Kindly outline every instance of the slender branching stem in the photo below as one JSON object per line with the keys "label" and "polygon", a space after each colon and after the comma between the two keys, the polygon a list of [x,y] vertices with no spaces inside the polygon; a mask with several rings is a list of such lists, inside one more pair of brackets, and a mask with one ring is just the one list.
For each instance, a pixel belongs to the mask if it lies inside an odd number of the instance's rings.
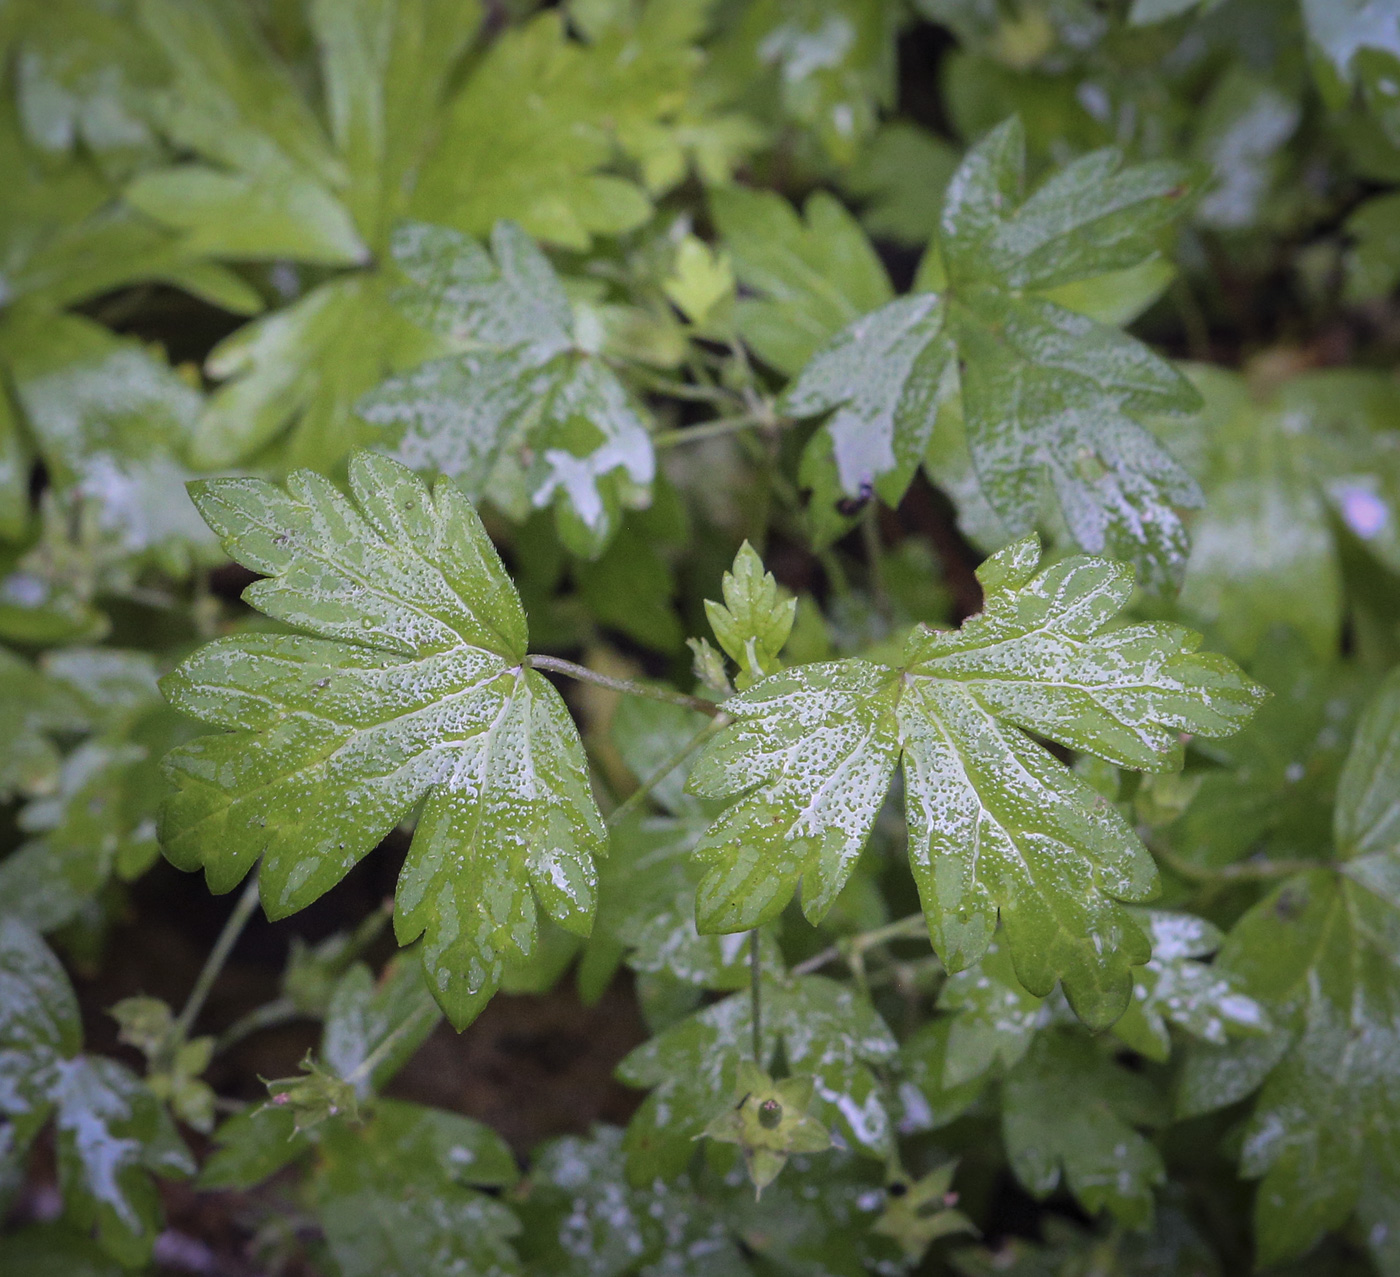
{"label": "slender branching stem", "polygon": [[779,429],[791,424],[791,419],[773,416],[771,412],[762,410],[717,419],[709,422],[659,432],[652,436],[653,448],[662,449],[726,435],[750,428],[761,427],[769,429]]}
{"label": "slender branching stem", "polygon": [[356,1087],[362,1082],[371,1083],[374,1071],[406,1037],[417,1030],[427,1018],[431,1018],[435,1024],[443,1016],[436,1003],[425,1002],[397,1026],[342,1080]]}
{"label": "slender branching stem", "polygon": [[1154,846],[1153,851],[1158,860],[1175,874],[1192,882],[1211,884],[1245,881],[1270,881],[1317,869],[1337,869],[1336,863],[1327,860],[1299,859],[1272,860],[1257,858],[1215,868],[1195,865],[1158,846]]}
{"label": "slender branching stem", "polygon": [[861,524],[862,541],[868,569],[871,594],[880,612],[888,621],[891,610],[884,571],[883,554],[878,523],[878,504],[872,500],[863,513]]}
{"label": "slender branching stem", "polygon": [[721,713],[720,707],[713,702],[653,685],[606,675],[565,659],[542,655],[530,655],[525,658],[525,664],[532,668],[549,671],[623,693],[640,696],[700,712],[713,717]]}
{"label": "slender branching stem", "polygon": [[760,932],[756,928],[749,932],[749,947],[752,1032],[754,1061],[761,1070],[765,1065],[762,1046]]}
{"label": "slender branching stem", "polygon": [[649,776],[621,803],[608,816],[605,823],[610,827],[619,823],[642,803],[655,789],[663,781],[712,735],[732,721],[728,715],[721,713],[713,718]]}
{"label": "slender branching stem", "polygon": [[915,938],[926,933],[926,922],[922,911],[869,931],[850,936],[805,960],[793,967],[793,974],[809,974],[836,960],[844,960],[858,975],[863,975],[863,956],[869,950],[894,940]]}
{"label": "slender branching stem", "polygon": [[225,1052],[244,1039],[264,1029],[285,1023],[302,1016],[303,1012],[289,999],[280,997],[255,1008],[232,1024],[218,1037],[214,1050],[215,1055]]}
{"label": "slender branching stem", "polygon": [[259,868],[255,866],[241,895],[208,956],[192,990],[174,1025],[172,1035],[172,1050],[176,1050],[188,1038],[190,1031],[212,988],[227,961],[238,938],[257,905]]}

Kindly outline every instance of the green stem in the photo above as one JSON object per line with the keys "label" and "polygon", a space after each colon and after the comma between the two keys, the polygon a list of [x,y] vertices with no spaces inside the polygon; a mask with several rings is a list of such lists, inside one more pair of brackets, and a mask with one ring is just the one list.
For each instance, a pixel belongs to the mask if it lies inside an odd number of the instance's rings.
{"label": "green stem", "polygon": [[432,1016],[436,1022],[443,1015],[435,1002],[427,1002],[421,1005],[391,1032],[342,1080],[350,1085],[358,1087],[359,1082],[372,1080],[373,1072],[389,1055],[400,1042],[418,1027],[425,1018]]}
{"label": "green stem", "polygon": [[838,959],[844,959],[852,969],[863,972],[863,954],[870,949],[894,940],[915,938],[926,933],[927,926],[923,913],[919,912],[872,930],[849,937],[794,966],[793,974],[809,974]]}
{"label": "green stem", "polygon": [[733,403],[740,397],[732,392],[719,387],[682,382],[659,375],[640,372],[632,367],[629,371],[633,378],[649,391],[684,400],[711,403]]}
{"label": "green stem", "polygon": [[775,417],[768,411],[758,411],[718,419],[697,425],[658,432],[651,437],[654,449],[662,449],[722,436],[753,427],[782,428],[792,423],[792,419]]}
{"label": "green stem", "polygon": [[862,539],[868,570],[871,593],[879,611],[886,620],[890,619],[891,610],[883,567],[883,552],[880,540],[877,503],[872,500],[864,512],[861,522]]}
{"label": "green stem", "polygon": [[656,788],[665,779],[714,733],[732,721],[726,713],[717,715],[689,739],[684,746],[662,764],[609,814],[605,822],[608,827],[615,826],[640,805]]}
{"label": "green stem", "polygon": [[713,718],[722,712],[718,705],[705,699],[634,681],[605,675],[564,659],[542,655],[526,656],[524,663],[531,668],[550,671],[627,694],[640,696],[700,712]]}
{"label": "green stem", "polygon": [[221,1054],[252,1034],[300,1017],[302,1013],[290,999],[278,998],[254,1009],[233,1023],[218,1037],[213,1054]]}
{"label": "green stem", "polygon": [[762,1043],[761,1002],[761,972],[759,931],[755,928],[749,932],[751,1005],[753,1051],[755,1063],[760,1069],[764,1068]]}
{"label": "green stem", "polygon": [[1259,859],[1213,868],[1193,865],[1161,847],[1153,847],[1153,853],[1161,863],[1177,875],[1190,881],[1206,884],[1245,881],[1270,881],[1317,869],[1336,869],[1337,865],[1332,861],[1300,859],[1276,860]]}
{"label": "green stem", "polygon": [[242,895],[235,906],[209,955],[183,1008],[173,1027],[172,1038],[172,1050],[177,1050],[185,1041],[216,980],[223,968],[237,940],[258,902],[258,884],[259,868],[255,865]]}

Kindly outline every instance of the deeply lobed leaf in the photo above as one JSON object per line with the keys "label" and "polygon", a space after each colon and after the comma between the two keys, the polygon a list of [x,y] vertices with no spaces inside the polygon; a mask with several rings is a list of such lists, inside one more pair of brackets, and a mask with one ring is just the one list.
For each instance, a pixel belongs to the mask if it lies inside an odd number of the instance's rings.
{"label": "deeply lobed leaf", "polygon": [[162,684],[174,705],[230,731],[193,741],[169,755],[165,769],[178,789],[164,807],[160,832],[168,856],[185,869],[203,867],[213,890],[229,890],[262,855],[261,897],[270,916],[282,917],[317,899],[421,802],[425,803],[400,881],[394,928],[402,944],[424,935],[423,962],[434,995],[457,1024],[469,1022],[499,982],[507,955],[530,953],[535,939],[535,898],[564,927],[586,935],[594,909],[594,855],[603,850],[603,828],[589,791],[578,735],[557,691],[524,663],[525,620],[517,597],[474,511],[450,482],[432,489],[392,460],[358,453],[350,467],[351,502],[320,476],[301,471],[282,489],[261,480],[218,480],[196,489],[196,501],[233,556],[269,576],[249,587],[245,597],[269,615],[311,633],[219,639],[194,655]]}
{"label": "deeply lobed leaf", "polygon": [[691,776],[691,789],[708,797],[736,799],[696,848],[711,866],[697,893],[697,912],[702,930],[737,930],[776,917],[802,881],[804,911],[817,921],[842,888],[874,822],[901,754],[911,859],[935,949],[951,971],[971,966],[985,953],[1000,915],[1021,984],[1041,997],[1060,979],[1080,1016],[1097,1027],[1113,1022],[1127,1006],[1131,966],[1151,957],[1146,938],[1121,902],[1146,899],[1156,887],[1154,862],[1120,814],[1027,733],[1126,765],[1158,770],[1180,765],[1182,732],[1223,736],[1245,723],[1265,693],[1225,658],[1196,652],[1200,637],[1174,625],[1109,626],[1131,590],[1131,570],[1107,561],[1078,556],[1037,571],[1039,544],[1030,537],[997,554],[979,569],[986,609],[954,633],[915,629],[899,670],[858,659],[814,665],[774,674],[725,704],[735,721],[708,747]]}
{"label": "deeply lobed leaf", "polygon": [[973,146],[947,187],[939,237],[920,275],[928,291],[897,299],[855,321],[818,350],[788,390],[781,406],[798,417],[831,413],[804,456],[803,480],[814,489],[815,527],[826,541],[841,529],[827,513],[833,505],[877,493],[890,505],[900,500],[929,444],[940,399],[959,397],[966,442],[981,497],[1011,536],[1029,530],[1035,521],[1042,484],[1048,479],[1072,536],[1086,551],[1107,551],[1136,562],[1144,584],[1157,588],[1180,577],[1188,546],[1177,507],[1201,504],[1197,484],[1139,423],[1144,413],[1189,411],[1200,401],[1182,375],[1132,337],[1050,299],[1054,289],[1137,266],[1156,254],[1159,232],[1177,215],[1186,186],[1182,168],[1163,162],[1125,168],[1117,151],[1098,151],[1068,165],[1023,201],[1024,131],[1013,117]]}

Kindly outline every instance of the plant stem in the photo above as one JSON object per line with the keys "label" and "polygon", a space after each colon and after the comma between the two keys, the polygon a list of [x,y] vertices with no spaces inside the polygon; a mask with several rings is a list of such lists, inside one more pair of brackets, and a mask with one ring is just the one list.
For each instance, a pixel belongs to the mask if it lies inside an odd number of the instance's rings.
{"label": "plant stem", "polygon": [[882,616],[888,621],[891,614],[890,600],[887,592],[883,564],[883,552],[878,524],[878,505],[873,499],[867,506],[861,521],[862,540],[868,569],[871,594]]}
{"label": "plant stem", "polygon": [[833,961],[844,958],[854,971],[863,972],[863,955],[868,950],[893,940],[914,938],[926,932],[926,923],[923,913],[919,912],[872,930],[849,937],[794,966],[791,972],[798,975],[811,973]]}
{"label": "plant stem", "polygon": [[725,417],[697,425],[658,432],[652,436],[653,448],[660,449],[722,436],[752,427],[782,428],[790,423],[790,419],[773,417],[771,413],[760,411]]}
{"label": "plant stem", "polygon": [[685,400],[713,403],[732,403],[739,397],[735,394],[720,387],[701,385],[679,381],[659,375],[639,372],[633,367],[630,374],[649,391]]}
{"label": "plant stem", "polygon": [[302,1014],[290,999],[279,997],[273,1001],[260,1005],[233,1023],[218,1037],[214,1050],[215,1055],[222,1053],[252,1034],[297,1018]]}
{"label": "plant stem", "polygon": [[258,902],[258,888],[259,866],[255,866],[245,888],[208,956],[192,990],[173,1027],[172,1038],[172,1049],[176,1049],[187,1040],[190,1031],[217,978],[222,970],[237,940]]}
{"label": "plant stem", "polygon": [[1336,869],[1336,864],[1332,861],[1301,859],[1275,860],[1257,859],[1215,868],[1196,866],[1159,847],[1153,847],[1153,853],[1161,863],[1177,875],[1190,881],[1208,884],[1241,881],[1267,881],[1317,869]]}
{"label": "plant stem", "polygon": [[662,764],[607,816],[605,824],[610,827],[615,825],[644,801],[664,779],[668,776],[714,733],[732,721],[728,715],[721,713],[713,718],[687,741],[684,746]]}
{"label": "plant stem", "polygon": [[524,660],[528,667],[555,672],[569,677],[624,693],[640,696],[700,712],[713,717],[722,713],[719,705],[705,699],[634,681],[605,675],[565,659],[541,655],[529,655]]}
{"label": "plant stem", "polygon": [[358,1083],[371,1081],[374,1071],[401,1041],[419,1026],[422,1020],[431,1015],[435,1021],[443,1015],[435,1002],[425,1002],[397,1026],[342,1080],[358,1088]]}
{"label": "plant stem", "polygon": [[753,1051],[755,1063],[760,1069],[764,1069],[762,1043],[761,1002],[761,976],[759,930],[755,928],[749,932],[751,1004],[751,1012],[753,1043]]}

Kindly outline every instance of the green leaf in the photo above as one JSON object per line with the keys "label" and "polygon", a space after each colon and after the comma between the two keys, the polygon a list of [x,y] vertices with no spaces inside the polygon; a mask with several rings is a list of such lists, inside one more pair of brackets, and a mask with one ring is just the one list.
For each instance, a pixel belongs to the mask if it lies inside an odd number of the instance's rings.
{"label": "green leaf", "polygon": [[1338,543],[1337,522],[1388,567],[1400,566],[1400,470],[1396,464],[1393,429],[1400,416],[1400,398],[1388,378],[1360,370],[1327,370],[1292,378],[1266,391],[1257,390],[1236,374],[1202,366],[1191,372],[1205,399],[1205,409],[1194,419],[1162,426],[1166,439],[1197,473],[1207,494],[1207,506],[1192,522],[1193,543],[1180,601],[1190,616],[1210,627],[1241,656],[1251,656],[1272,624],[1288,624],[1306,636],[1320,658],[1336,652],[1342,620],[1342,544]]}
{"label": "green leaf", "polygon": [[9,727],[0,740],[0,797],[8,799],[20,792],[41,792],[52,789],[57,781],[60,762],[59,754],[51,738],[54,733],[79,731],[86,725],[85,716],[64,687],[37,673],[31,664],[5,648],[0,648],[0,717]]}
{"label": "green leaf", "polygon": [[621,23],[587,45],[568,38],[561,13],[548,12],[500,34],[447,108],[439,141],[423,166],[409,211],[416,217],[449,224],[471,234],[484,234],[502,217],[518,221],[530,235],[567,248],[587,249],[593,234],[619,234],[640,226],[652,213],[651,201],[636,183],[606,172],[621,136],[651,135],[684,103],[695,63],[693,6],[654,0],[643,8],[635,30]]}
{"label": "green leaf", "polygon": [[986,1072],[953,1086],[947,1085],[952,1030],[956,1022],[953,1016],[940,1016],[926,1023],[900,1047],[899,1065],[904,1080],[900,1082],[897,1093],[900,1109],[898,1128],[902,1134],[936,1129],[948,1125],[966,1112],[981,1097],[987,1078]]}
{"label": "green leaf", "polygon": [[1045,1197],[1059,1184],[1062,1170],[1069,1189],[1091,1214],[1106,1209],[1128,1227],[1145,1228],[1153,1221],[1153,1187],[1166,1181],[1165,1167],[1157,1149],[1134,1128],[1164,1120],[1164,1107],[1147,1079],[1113,1064],[1083,1032],[1057,1030],[1041,1034],[1005,1081],[1002,1130],[1012,1167],[1021,1183],[1036,1197]]}
{"label": "green leaf", "polygon": [[980,1248],[961,1248],[951,1257],[955,1271],[965,1277],[1080,1277],[1091,1272],[1097,1277],[1220,1277],[1224,1271],[1215,1250],[1203,1237],[1191,1218],[1180,1207],[1164,1203],[1156,1212],[1150,1230],[1113,1229],[1110,1233],[1090,1232],[1048,1213],[1043,1226],[1044,1242],[1037,1244],[1015,1239],[1006,1240],[993,1251]]}
{"label": "green leaf", "polygon": [[1362,50],[1373,49],[1400,56],[1400,18],[1381,0],[1300,0],[1315,71],[1325,100],[1334,110],[1344,104],[1356,68],[1357,56]]}
{"label": "green leaf", "polygon": [[328,265],[348,265],[366,262],[369,252],[338,192],[347,175],[288,70],[271,57],[250,15],[237,6],[192,6],[172,0],[140,0],[139,16],[149,38],[166,54],[175,75],[158,117],[174,144],[204,159],[142,174],[127,188],[126,199],[138,210],[185,235],[185,244],[195,252],[216,256],[269,259],[285,257]]}
{"label": "green leaf", "polygon": [[203,469],[230,466],[272,447],[270,460],[283,466],[310,465],[330,470],[357,446],[376,442],[380,434],[360,422],[353,411],[358,400],[388,373],[406,367],[438,351],[437,344],[407,321],[390,302],[382,273],[347,275],[316,288],[290,305],[241,328],[216,346],[205,361],[207,374],[223,383],[210,397],[200,419],[191,449],[192,460]]}
{"label": "green leaf", "polygon": [[447,228],[407,222],[393,235],[393,257],[413,285],[399,296],[405,313],[465,352],[430,362],[389,380],[359,402],[358,412],[374,424],[401,426],[393,454],[407,465],[450,475],[473,501],[487,496],[510,517],[523,520],[532,509],[554,504],[561,537],[577,554],[594,558],[617,529],[622,506],[646,504],[656,465],[645,420],[605,361],[589,349],[576,331],[569,302],[549,262],[518,226],[501,222],[493,232],[491,256],[473,240]]}
{"label": "green leaf", "polygon": [[81,1049],[82,1033],[76,998],[61,965],[34,930],[18,919],[0,916],[0,1058],[0,1107],[20,1146],[25,1147],[45,1121],[51,1107],[51,1092],[57,1081],[59,1066]]}
{"label": "green leaf", "polygon": [[1125,1015],[1112,1027],[1116,1036],[1147,1058],[1165,1063],[1172,1049],[1167,1023],[1175,1024],[1195,1038],[1223,1046],[1231,1035],[1266,1035],[1273,1027],[1263,1007],[1244,992],[1237,977],[1198,960],[1218,950],[1224,936],[1212,924],[1191,914],[1143,910],[1145,927],[1152,944],[1152,959],[1135,972],[1134,996]]}
{"label": "green leaf", "polygon": [[309,17],[318,44],[330,133],[347,172],[343,200],[368,243],[378,245],[408,203],[417,171],[436,126],[442,102],[459,59],[477,34],[482,16],[477,0],[312,0]]}
{"label": "green leaf", "polygon": [[1182,376],[1134,339],[1044,297],[1053,288],[1138,265],[1158,252],[1160,232],[1179,214],[1185,171],[1164,161],[1125,169],[1117,151],[1097,151],[1068,165],[1023,201],[1024,133],[1013,117],[972,148],[947,188],[939,242],[945,277],[937,292],[898,299],[856,321],[816,353],[779,406],[801,417],[835,411],[814,437],[804,460],[804,479],[828,505],[834,490],[818,476],[834,463],[839,494],[858,500],[875,491],[890,505],[900,499],[929,440],[933,408],[945,370],[957,370],[967,445],[981,493],[1011,534],[1028,531],[1034,521],[1043,482],[1048,478],[1067,526],[1080,547],[1135,560],[1145,584],[1157,589],[1181,575],[1187,539],[1176,507],[1200,504],[1196,484],[1138,423],[1146,413],[1188,411],[1200,401]]}
{"label": "green leaf", "polygon": [[1028,731],[1121,765],[1159,772],[1181,766],[1181,733],[1224,736],[1246,723],[1265,693],[1223,657],[1196,652],[1200,637],[1171,624],[1107,628],[1130,594],[1133,574],[1121,564],[1080,556],[1037,572],[1039,545],[1033,536],[1010,546],[978,569],[986,609],[954,633],[915,628],[899,670],[856,659],[801,667],[770,676],[724,705],[735,720],[707,747],[690,778],[694,793],[736,800],[701,840],[696,852],[711,866],[698,891],[697,916],[702,930],[739,930],[778,916],[801,879],[804,911],[816,922],[839,892],[873,825],[901,753],[912,863],[935,949],[951,972],[969,967],[985,953],[1000,913],[1017,977],[1029,991],[1043,997],[1059,978],[1078,1015],[1102,1028],[1125,1010],[1132,985],[1128,967],[1151,956],[1145,937],[1121,902],[1148,898],[1157,883],[1151,858],[1116,810],[1027,735]]}
{"label": "green leaf", "polygon": [[1315,870],[1288,879],[1251,909],[1232,930],[1216,962],[1267,1008],[1282,1030],[1226,1072],[1208,1055],[1184,1080],[1188,1112],[1230,1102],[1264,1081],[1242,1139],[1241,1173],[1261,1180],[1255,1199],[1255,1227],[1260,1264],[1279,1263],[1308,1251],[1324,1232],[1340,1227],[1356,1207],[1364,1186],[1400,1165],[1400,869],[1395,833],[1392,797],[1400,780],[1400,676],[1392,673],[1365,712],[1338,788],[1336,830],[1341,871]]}
{"label": "green leaf", "polygon": [[735,721],[710,743],[693,769],[688,788],[707,799],[745,796],[728,808],[703,836],[696,850],[708,868],[697,894],[697,922],[702,931],[739,931],[771,921],[781,913],[801,880],[804,910],[813,921],[824,915],[844,885],[880,810],[901,749],[895,712],[900,688],[894,671],[862,660],[814,664],[776,673],[725,704]]}
{"label": "green leaf", "polygon": [[439,1021],[430,990],[424,985],[421,964],[403,956],[393,960],[377,981],[365,963],[355,963],[337,981],[327,1007],[320,1055],[333,1073],[345,1080],[356,1076],[372,1055],[377,1060],[372,1070],[360,1075],[355,1088],[362,1099],[383,1087],[427,1039]]}
{"label": "green leaf", "polygon": [[419,1277],[427,1273],[499,1274],[519,1272],[511,1242],[521,1228],[508,1206],[468,1185],[509,1185],[516,1177],[513,1157],[494,1133],[467,1118],[399,1101],[379,1101],[371,1121],[357,1128],[340,1121],[327,1124],[322,1137],[322,1163],[315,1182],[319,1218],[339,1271],[347,1277]]}
{"label": "green leaf", "polygon": [[17,398],[54,485],[74,505],[94,509],[97,529],[121,551],[153,560],[172,576],[187,575],[193,560],[210,559],[213,541],[183,489],[192,475],[184,459],[203,397],[169,367],[135,342],[119,340],[97,324],[71,315],[38,317],[5,329],[5,344],[14,343],[10,366]]}
{"label": "green leaf", "polygon": [[125,1269],[108,1257],[98,1245],[78,1232],[59,1224],[38,1224],[19,1229],[0,1240],[0,1270],[24,1274],[28,1277],[122,1277]]}
{"label": "green leaf", "polygon": [[29,6],[23,17],[18,41],[15,91],[27,140],[51,159],[69,158],[80,147],[94,156],[106,175],[117,176],[156,157],[158,143],[149,119],[148,96],[162,78],[163,61],[121,10],[113,11],[87,0],[61,0],[53,5]]}
{"label": "green leaf", "polygon": [[891,107],[894,98],[895,40],[899,24],[900,7],[882,0],[756,0],[727,28],[714,54],[716,77],[753,97],[756,114],[776,115],[811,131],[837,165],[847,165],[858,153],[858,145],[875,129],[881,109]]}
{"label": "green leaf", "polygon": [[183,1176],[194,1172],[194,1162],[163,1107],[141,1081],[114,1060],[92,1056],[81,1056],[61,1062],[51,1092],[56,1108],[59,1181],[68,1217],[81,1228],[94,1228],[104,1249],[129,1267],[148,1260],[162,1219],[160,1196],[150,1175]]}
{"label": "green leaf", "polygon": [[68,752],[46,792],[36,796],[17,814],[19,829],[34,837],[0,863],[0,894],[8,910],[26,918],[36,928],[47,932],[70,921],[114,875],[127,882],[142,875],[159,856],[155,822],[165,790],[158,764],[165,751],[189,737],[188,724],[163,703],[157,686],[154,662],[143,654],[106,649],[69,649],[49,656],[44,663],[49,680],[71,692],[92,735]]}
{"label": "green leaf", "polygon": [[735,317],[740,335],[764,362],[789,375],[797,373],[816,350],[862,314],[890,302],[892,291],[884,267],[856,221],[838,201],[821,192],[810,197],[802,216],[777,193],[734,187],[713,191],[710,200],[713,216],[740,283],[759,296],[739,300]]}
{"label": "green leaf", "polygon": [[588,933],[594,905],[594,856],[604,849],[603,827],[588,789],[581,744],[562,700],[547,680],[524,665],[526,622],[517,597],[474,511],[453,485],[441,481],[433,490],[392,461],[361,452],[350,463],[351,502],[315,473],[298,472],[285,490],[257,479],[214,480],[196,489],[196,502],[230,554],[264,576],[244,596],[266,614],[314,635],[246,635],[210,643],[162,682],[176,707],[231,730],[200,738],[169,754],[165,770],[178,789],[162,809],[161,836],[168,857],[188,870],[202,866],[214,891],[229,891],[263,855],[260,891],[269,916],[285,917],[323,894],[417,806],[424,805],[400,881],[394,920],[400,944],[424,935],[423,964],[433,994],[459,1028],[471,1020],[500,982],[506,958],[532,952],[537,898],[551,917],[579,935]]}
{"label": "green leaf", "polygon": [[247,1189],[255,1186],[306,1154],[310,1146],[308,1138],[296,1129],[296,1115],[290,1107],[262,1104],[249,1107],[222,1122],[212,1136],[217,1147],[200,1170],[198,1186],[204,1189]]}
{"label": "green leaf", "polygon": [[775,578],[764,570],[762,561],[746,540],[736,555],[732,570],[726,571],[722,579],[724,605],[708,599],[704,602],[706,615],[721,647],[741,669],[735,683],[741,691],[780,667],[778,656],[791,633],[797,605],[796,597],[781,598]]}
{"label": "green leaf", "polygon": [[1233,740],[1209,746],[1209,757],[1222,766],[1195,775],[1200,785],[1183,815],[1166,829],[1172,851],[1195,867],[1217,870],[1257,851],[1277,859],[1324,855],[1332,836],[1329,812],[1346,745],[1363,690],[1355,674],[1342,668],[1321,666],[1297,634],[1274,632],[1262,646],[1260,657],[1251,665],[1251,673],[1273,693],[1254,719]]}
{"label": "green leaf", "polygon": [[657,1178],[637,1187],[626,1183],[622,1132],[615,1127],[597,1126],[587,1139],[571,1135],[548,1143],[534,1160],[530,1179],[531,1191],[519,1208],[524,1230],[518,1246],[535,1271],[565,1277],[623,1277],[628,1274],[663,1273],[684,1277],[741,1277],[751,1271],[713,1204],[696,1194],[684,1175],[670,1185]]}
{"label": "green leaf", "polygon": [[1027,992],[1016,978],[1008,952],[994,942],[976,966],[950,975],[939,997],[939,1008],[958,1013],[949,1026],[942,1052],[944,1069],[936,1081],[939,1088],[953,1092],[985,1074],[998,1060],[1005,1069],[1013,1068],[1024,1056],[1036,1034],[1051,1021],[1051,1011],[1043,999]]}
{"label": "green leaf", "polygon": [[[0,108],[0,161],[9,177],[6,199],[0,213],[0,271],[7,306],[21,299],[46,308],[61,308],[141,279],[167,282],[237,313],[252,313],[261,308],[261,298],[242,280],[227,268],[197,260],[179,239],[160,226],[111,201],[112,189],[91,164],[81,160],[58,164],[25,145],[13,98],[7,96]],[[71,30],[62,13],[45,8],[58,24],[58,38],[72,54]],[[112,78],[105,69],[101,74],[107,89],[113,86]]]}
{"label": "green leaf", "polygon": [[1273,214],[1286,190],[1281,190],[1282,151],[1303,116],[1301,103],[1246,67],[1238,64],[1221,77],[1201,108],[1193,150],[1204,165],[1210,167],[1212,178],[1195,209],[1195,219],[1207,227],[1230,231],[1254,226]]}
{"label": "green leaf", "polygon": [[872,235],[887,237],[903,244],[923,247],[937,231],[943,193],[957,166],[958,153],[942,139],[910,122],[897,120],[883,123],[842,179],[844,188],[862,202],[861,221]]}
{"label": "green leaf", "polygon": [[160,1197],[149,1173],[176,1176],[192,1173],[194,1164],[163,1107],[136,1077],[114,1060],[80,1054],[82,1033],[74,991],[56,958],[34,931],[17,919],[0,916],[0,1112],[6,1120],[0,1136],[24,1148],[52,1112],[55,1116],[59,1185],[67,1215],[80,1229],[95,1229],[102,1248],[129,1268],[147,1261],[161,1221]]}
{"label": "green leaf", "polygon": [[1400,193],[1389,193],[1369,199],[1357,207],[1348,217],[1345,228],[1353,243],[1346,260],[1346,293],[1350,301],[1362,302],[1388,295],[1400,280]]}
{"label": "green leaf", "polygon": [[[873,1007],[851,989],[816,976],[763,980],[762,995],[763,1067],[768,1068],[781,1045],[789,1070],[814,1078],[814,1113],[824,1124],[836,1128],[847,1142],[877,1158],[885,1156],[893,1133],[885,1100],[870,1066],[891,1060],[897,1045]],[[630,1182],[641,1185],[658,1176],[672,1178],[685,1168],[694,1151],[693,1140],[732,1099],[741,1056],[753,1049],[749,995],[737,994],[708,1007],[637,1048],[619,1065],[618,1076],[630,1086],[654,1088],[630,1123],[625,1141]]]}

